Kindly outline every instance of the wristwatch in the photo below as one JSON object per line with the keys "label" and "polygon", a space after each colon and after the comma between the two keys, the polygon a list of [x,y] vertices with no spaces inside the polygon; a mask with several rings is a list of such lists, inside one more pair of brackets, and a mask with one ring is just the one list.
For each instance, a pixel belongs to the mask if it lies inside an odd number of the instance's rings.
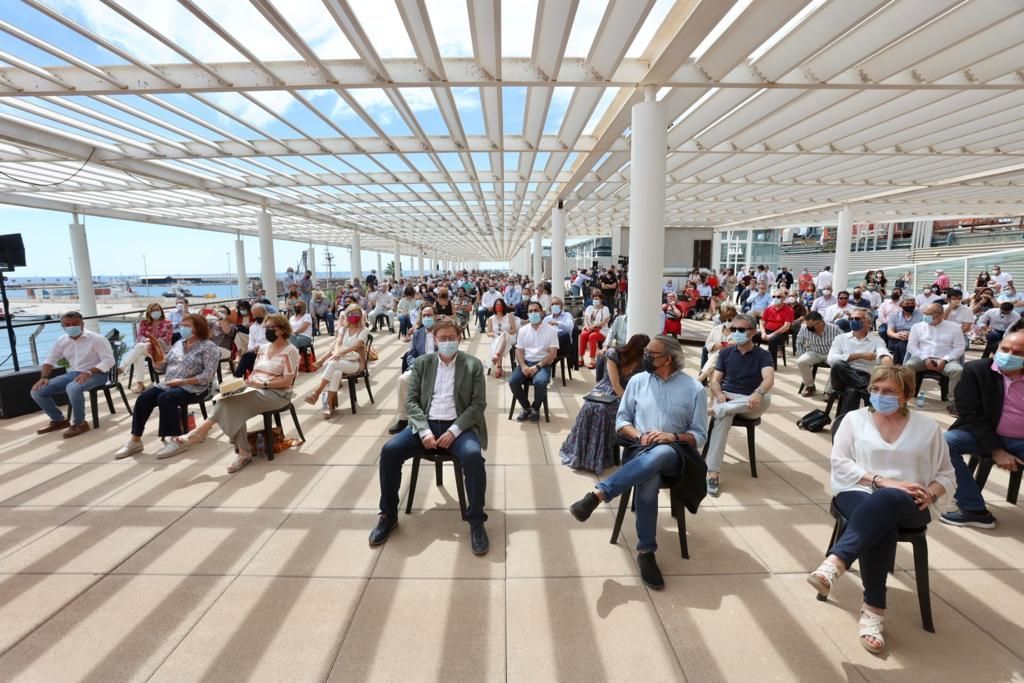
{"label": "wristwatch", "polygon": [[268,389],[268,382],[266,381],[263,382],[263,387],[264,389]]}

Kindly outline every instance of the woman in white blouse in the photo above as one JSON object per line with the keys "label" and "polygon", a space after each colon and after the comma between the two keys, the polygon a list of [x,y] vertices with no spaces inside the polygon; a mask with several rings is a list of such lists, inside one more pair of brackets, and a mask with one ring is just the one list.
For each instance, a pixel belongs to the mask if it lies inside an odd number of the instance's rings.
{"label": "woman in white blouse", "polygon": [[316,389],[306,397],[305,401],[314,406],[327,388],[327,393],[322,402],[322,411],[324,419],[329,419],[337,405],[337,393],[344,376],[360,372],[365,366],[365,355],[366,343],[369,337],[369,331],[364,321],[363,311],[358,304],[350,304],[345,310],[346,325],[338,329],[334,344],[329,354],[325,355],[317,364],[326,366]]}
{"label": "woman in white blouse", "polygon": [[719,315],[720,322],[710,331],[704,346],[708,353],[708,357],[697,376],[698,381],[702,383],[706,382],[716,366],[718,355],[722,348],[730,344],[730,325],[737,312],[735,306],[729,302],[722,304]]}
{"label": "woman in white blouse", "polygon": [[495,301],[493,308],[494,315],[488,318],[486,330],[487,336],[491,338],[491,354],[489,367],[494,368],[494,374],[496,378],[503,378],[503,359],[511,347],[515,345],[519,319],[506,310],[506,303],[500,298]]}
{"label": "woman in white blouse", "polygon": [[908,404],[914,393],[915,373],[903,367],[880,366],[873,371],[869,386],[871,405],[847,414],[836,434],[831,455],[831,486],[836,506],[848,521],[845,531],[830,550],[826,559],[807,579],[820,595],[826,596],[840,576],[859,558],[864,597],[859,624],[860,643],[870,652],[877,654],[884,649],[883,624],[886,602],[886,580],[896,552],[898,528],[924,528],[931,520],[929,508],[955,486],[954,473],[941,429],[935,421],[923,413],[909,411]]}
{"label": "woman in white blouse", "polygon": [[309,313],[307,312],[305,303],[301,300],[294,302],[294,313],[289,320],[290,325],[292,329],[291,342],[298,350],[303,351],[312,346],[312,341],[311,337],[312,329],[312,319]]}
{"label": "woman in white blouse", "polygon": [[610,317],[610,309],[603,304],[603,296],[600,289],[594,289],[592,295],[592,304],[585,309],[583,317],[583,328],[580,333],[579,344],[579,359],[581,363],[585,359],[587,347],[589,347],[590,361],[586,366],[594,370],[597,357],[597,351],[607,334]]}

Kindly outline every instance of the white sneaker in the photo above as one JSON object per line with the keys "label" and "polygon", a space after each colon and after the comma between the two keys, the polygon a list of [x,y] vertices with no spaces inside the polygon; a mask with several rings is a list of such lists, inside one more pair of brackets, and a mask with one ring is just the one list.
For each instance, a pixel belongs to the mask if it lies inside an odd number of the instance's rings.
{"label": "white sneaker", "polygon": [[179,454],[189,449],[189,444],[184,442],[179,443],[179,442],[172,438],[166,442],[162,449],[156,453],[156,459],[165,459]]}
{"label": "white sneaker", "polygon": [[115,459],[119,460],[137,453],[142,453],[144,449],[143,443],[140,441],[136,442],[136,441],[131,440],[116,451],[114,455]]}

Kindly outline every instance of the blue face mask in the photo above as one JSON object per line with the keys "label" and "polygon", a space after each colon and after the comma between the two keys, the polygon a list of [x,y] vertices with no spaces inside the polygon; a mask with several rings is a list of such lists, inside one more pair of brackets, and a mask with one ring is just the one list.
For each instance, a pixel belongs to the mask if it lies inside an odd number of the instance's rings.
{"label": "blue face mask", "polygon": [[561,312],[561,306],[554,303],[551,307],[551,311],[552,315],[559,315]]}
{"label": "blue face mask", "polygon": [[538,324],[542,321],[541,313],[537,312],[530,312],[528,315],[529,322],[534,325]]}
{"label": "blue face mask", "polygon": [[179,335],[182,340],[187,340],[191,338],[193,334],[193,328],[183,326],[179,328]]}
{"label": "blue face mask", "polygon": [[858,319],[850,319],[850,329],[855,332],[860,331],[864,329],[864,324],[862,320]]}
{"label": "blue face mask", "polygon": [[82,327],[77,325],[71,326],[64,327],[64,332],[70,336],[70,337],[75,338],[82,334]]}
{"label": "blue face mask", "polygon": [[458,352],[459,341],[444,341],[442,342],[438,342],[438,351],[440,355],[451,358]]}
{"label": "blue face mask", "polygon": [[923,314],[922,317],[922,321],[927,324],[931,324],[933,321],[933,316],[928,314]]}
{"label": "blue face mask", "polygon": [[994,356],[994,360],[998,367],[1005,372],[1013,372],[1024,368],[1024,357],[1017,356],[1003,351],[997,351]]}
{"label": "blue face mask", "polygon": [[870,396],[870,403],[873,408],[880,413],[885,415],[889,415],[894,413],[900,409],[899,399],[894,396],[889,396],[872,393]]}
{"label": "blue face mask", "polygon": [[430,316],[426,316],[422,318],[422,323],[425,328],[429,329],[433,327],[434,323],[434,317]]}
{"label": "blue face mask", "polygon": [[742,331],[738,331],[730,333],[730,339],[734,345],[740,345],[744,344],[748,341],[748,337],[746,332]]}

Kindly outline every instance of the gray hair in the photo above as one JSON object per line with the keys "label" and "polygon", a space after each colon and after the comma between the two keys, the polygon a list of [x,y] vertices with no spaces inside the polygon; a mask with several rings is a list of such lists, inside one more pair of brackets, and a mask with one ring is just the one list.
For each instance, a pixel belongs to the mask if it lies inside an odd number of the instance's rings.
{"label": "gray hair", "polygon": [[754,316],[745,313],[741,313],[736,315],[733,319],[734,323],[738,321],[743,321],[749,324],[752,329],[756,330],[758,326],[757,320]]}
{"label": "gray hair", "polygon": [[679,370],[683,369],[685,361],[685,356],[683,348],[681,344],[676,338],[666,335],[657,335],[651,339],[660,343],[665,350],[665,352],[672,360],[674,370]]}
{"label": "gray hair", "polygon": [[866,318],[869,322],[874,320],[874,314],[872,310],[868,308],[859,308],[853,312],[863,312]]}
{"label": "gray hair", "polygon": [[80,321],[83,321],[83,316],[81,312],[72,310],[74,311],[67,311],[61,316],[61,320],[67,320],[72,319]]}

